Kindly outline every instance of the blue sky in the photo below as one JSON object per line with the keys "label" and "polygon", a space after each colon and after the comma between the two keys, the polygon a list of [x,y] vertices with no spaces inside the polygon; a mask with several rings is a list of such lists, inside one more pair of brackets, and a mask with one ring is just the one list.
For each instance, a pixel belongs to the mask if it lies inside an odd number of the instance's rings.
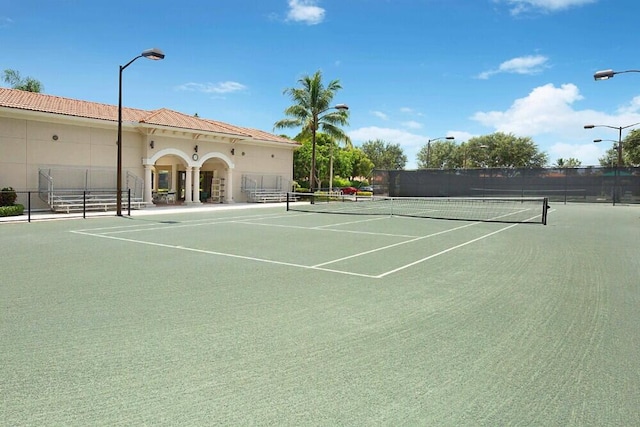
{"label": "blue sky", "polygon": [[147,48],[158,47],[166,53],[165,61],[138,60],[124,71],[124,105],[149,110],[163,107],[233,124],[270,131],[291,102],[282,92],[304,75],[322,70],[325,81],[339,79],[343,87],[334,101],[350,105],[350,125],[346,130],[356,145],[377,138],[403,146],[410,169],[416,166],[416,154],[428,139],[454,135],[458,142],[498,131],[531,137],[553,162],[559,158],[576,157],[585,165],[595,164],[612,142],[592,143],[595,138],[617,140],[617,130],[605,128],[583,129],[584,124],[626,126],[640,121],[640,74],[623,74],[607,81],[593,81],[594,71],[611,68],[617,71],[639,69],[636,0],[200,0],[164,1],[0,0],[0,70],[13,69],[42,82],[47,94],[117,105],[118,68]]}

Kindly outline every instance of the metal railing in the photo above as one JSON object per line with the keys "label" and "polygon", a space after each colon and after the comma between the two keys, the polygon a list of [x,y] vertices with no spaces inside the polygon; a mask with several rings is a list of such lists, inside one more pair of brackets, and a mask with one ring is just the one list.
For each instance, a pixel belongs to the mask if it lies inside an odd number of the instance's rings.
{"label": "metal railing", "polygon": [[[76,217],[86,218],[89,213],[96,215],[113,215],[116,208],[116,193],[112,190],[93,190],[89,191],[65,190],[57,190],[51,192],[38,190],[34,191],[15,191],[17,197],[16,204],[22,205],[24,209],[23,214],[17,218],[5,217],[0,217],[0,222],[11,221],[26,221],[31,222],[35,215],[40,219],[50,219]],[[140,198],[133,198],[131,190],[127,190],[123,192],[122,203],[123,209],[129,217],[132,210],[144,208],[147,204]],[[35,198],[52,201],[48,209],[33,209]]]}

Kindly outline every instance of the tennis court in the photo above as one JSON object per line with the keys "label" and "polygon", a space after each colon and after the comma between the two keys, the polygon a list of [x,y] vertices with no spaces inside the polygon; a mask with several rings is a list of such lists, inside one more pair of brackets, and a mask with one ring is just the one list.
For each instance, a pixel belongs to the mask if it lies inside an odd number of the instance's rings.
{"label": "tennis court", "polygon": [[140,213],[132,217],[0,224],[0,253],[2,304],[2,424],[9,425],[640,425],[640,259],[636,253],[640,236],[639,207],[582,204],[550,205],[547,224],[441,220],[387,215],[339,215],[286,211],[283,205],[246,209],[174,210],[162,214]]}

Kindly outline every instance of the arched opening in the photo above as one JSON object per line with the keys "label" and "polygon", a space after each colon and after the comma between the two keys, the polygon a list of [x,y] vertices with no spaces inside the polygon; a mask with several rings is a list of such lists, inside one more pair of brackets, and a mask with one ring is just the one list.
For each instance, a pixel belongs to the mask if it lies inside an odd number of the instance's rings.
{"label": "arched opening", "polygon": [[145,201],[151,202],[155,204],[179,204],[220,203],[232,201],[232,172],[234,165],[228,157],[219,152],[204,153],[202,157],[194,156],[190,158],[185,152],[171,148],[159,151],[149,158],[142,161],[145,167]]}

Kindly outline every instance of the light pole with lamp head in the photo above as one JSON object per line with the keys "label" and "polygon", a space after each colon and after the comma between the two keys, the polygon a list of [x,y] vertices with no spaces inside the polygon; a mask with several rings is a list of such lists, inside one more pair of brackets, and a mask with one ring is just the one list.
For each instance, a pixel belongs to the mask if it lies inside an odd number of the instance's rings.
{"label": "light pole with lamp head", "polygon": [[483,144],[477,146],[471,147],[470,147],[466,144],[463,144],[464,149],[463,152],[463,169],[466,169],[467,161],[467,155],[470,148],[473,149],[474,148],[479,148],[483,150],[488,148],[488,146]]}
{"label": "light pole with lamp head", "polygon": [[594,80],[598,81],[601,80],[607,80],[613,78],[616,74],[629,73],[639,73],[640,71],[640,70],[631,70],[619,71],[615,71],[611,69],[609,69],[605,70],[597,71],[594,75]]}
{"label": "light pole with lamp head", "polygon": [[444,136],[446,137],[441,137],[430,139],[428,139],[427,150],[427,168],[430,168],[430,162],[431,142],[432,142],[445,139],[448,140],[453,140],[456,138],[453,136]]}
{"label": "light pole with lamp head", "polygon": [[315,187],[316,153],[316,134],[318,127],[319,116],[323,113],[329,110],[334,109],[341,111],[346,111],[350,108],[345,104],[337,104],[337,105],[327,108],[321,111],[312,113],[312,155],[310,177],[310,181],[309,185],[311,194],[315,193]]}
{"label": "light pole with lamp head", "polygon": [[597,125],[590,124],[588,125],[584,125],[584,129],[592,129],[598,127],[604,127],[618,130],[617,153],[617,162],[615,172],[615,180],[614,187],[613,204],[615,205],[618,196],[617,191],[619,170],[622,165],[623,148],[622,133],[623,130],[640,124],[640,122],[624,126]]}
{"label": "light pole with lamp head", "polygon": [[584,125],[584,129],[592,129],[598,127],[604,127],[618,130],[618,134],[619,138],[618,137],[617,158],[617,166],[620,167],[622,166],[622,155],[623,151],[622,132],[623,130],[640,124],[640,122],[632,124],[625,126],[621,126],[599,125],[595,125],[591,124],[587,125]]}
{"label": "light pole with lamp head", "polygon": [[118,216],[122,216],[122,75],[123,71],[137,59],[143,57],[153,60],[160,60],[164,59],[165,55],[160,49],[153,48],[143,51],[142,53],[131,60],[125,66],[119,66],[119,93],[118,114],[117,147],[117,177],[116,214]]}
{"label": "light pole with lamp head", "polygon": [[[618,147],[618,142],[617,140],[607,139],[594,139],[593,141],[594,143],[607,142],[612,142],[614,143],[613,148],[617,153]],[[611,162],[611,167],[615,166],[614,165],[614,158],[612,157],[610,157]]]}

